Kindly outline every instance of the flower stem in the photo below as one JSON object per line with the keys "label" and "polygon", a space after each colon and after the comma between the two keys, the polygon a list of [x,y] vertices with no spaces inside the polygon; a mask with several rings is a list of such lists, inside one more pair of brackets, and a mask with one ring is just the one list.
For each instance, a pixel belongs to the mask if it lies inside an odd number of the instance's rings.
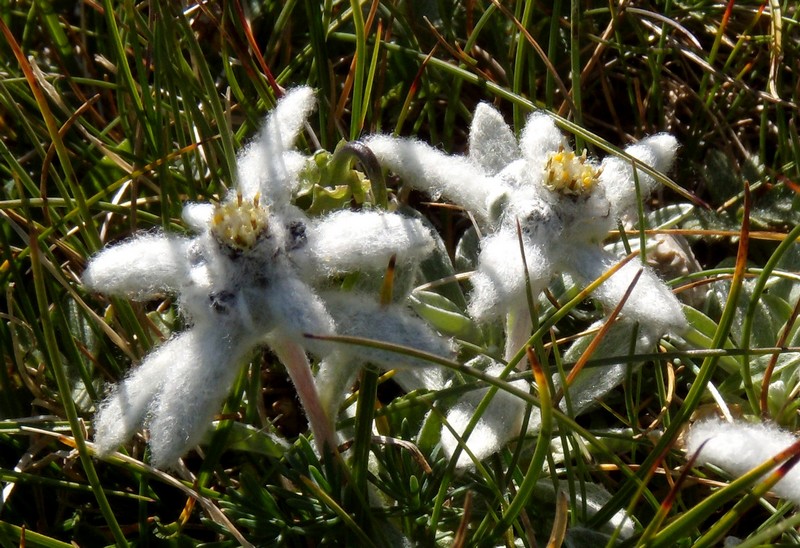
{"label": "flower stem", "polygon": [[329,452],[337,453],[337,444],[331,420],[322,405],[311,371],[310,365],[304,350],[295,342],[283,337],[272,342],[270,346],[280,361],[284,364],[297,392],[298,397],[308,419],[313,434],[315,443],[322,456]]}

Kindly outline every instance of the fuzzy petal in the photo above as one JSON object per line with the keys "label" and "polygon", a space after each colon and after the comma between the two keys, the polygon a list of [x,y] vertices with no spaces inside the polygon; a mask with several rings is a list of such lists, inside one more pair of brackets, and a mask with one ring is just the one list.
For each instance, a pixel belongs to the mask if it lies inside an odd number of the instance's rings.
{"label": "fuzzy petal", "polygon": [[535,112],[529,117],[520,137],[520,149],[530,168],[543,170],[547,160],[547,155],[552,152],[557,152],[560,148],[569,149],[569,143],[557,126],[551,116],[543,112]]}
{"label": "fuzzy petal", "polygon": [[465,158],[447,155],[419,141],[382,135],[370,136],[364,141],[382,165],[400,176],[413,187],[428,193],[435,199],[443,197],[463,207],[481,219],[485,219],[488,214],[487,201],[495,192],[499,182],[484,174],[479,166]]}
{"label": "fuzzy petal", "polygon": [[406,392],[411,392],[417,390],[437,391],[446,387],[450,376],[445,369],[438,367],[429,366],[431,367],[421,367],[408,369],[397,370],[393,378]]}
{"label": "fuzzy petal", "polygon": [[[422,320],[415,316],[405,307],[398,305],[381,305],[374,299],[363,294],[326,292],[322,295],[335,320],[337,334],[365,338],[407,347],[450,359],[453,354],[453,349],[450,341],[440,336]],[[427,369],[434,366],[428,361],[394,352],[364,347],[338,345],[341,352],[351,352],[363,362],[370,362],[386,369],[412,367]]]}
{"label": "fuzzy petal", "polygon": [[469,135],[469,159],[482,168],[487,175],[492,176],[498,173],[514,160],[518,152],[517,142],[511,129],[505,122],[501,114],[488,103],[480,103],[475,109]]}
{"label": "fuzzy petal", "polygon": [[[734,476],[741,476],[798,441],[796,436],[772,424],[754,424],[743,422],[730,423],[715,419],[695,423],[690,429],[687,436],[686,451],[690,455],[700,452],[697,464],[714,464]],[[773,487],[773,491],[779,496],[800,505],[800,468],[795,466]]]}
{"label": "fuzzy petal", "polygon": [[288,271],[279,276],[275,276],[266,287],[256,287],[245,291],[243,304],[239,313],[242,322],[251,332],[268,334],[272,338],[276,337],[290,340],[309,350],[321,358],[332,351],[332,343],[305,338],[304,334],[321,335],[330,335],[334,333],[334,322],[321,298],[304,282],[298,278],[292,272]]}
{"label": "fuzzy petal", "polygon": [[[346,352],[337,352],[321,361],[315,380],[321,403],[328,416],[334,418],[338,416],[340,405],[349,394],[364,364],[358,355]],[[422,389],[434,391],[443,389],[446,385],[446,375],[443,369],[432,366],[426,366],[407,369],[397,370],[393,378],[406,392]]]}
{"label": "fuzzy petal", "polygon": [[106,456],[128,441],[143,424],[148,410],[158,393],[162,390],[170,368],[185,354],[187,345],[192,343],[185,333],[170,339],[148,355],[141,364],[131,371],[127,378],[113,388],[111,392],[99,406],[93,421],[94,440],[99,456]]}
{"label": "fuzzy petal", "polygon": [[[470,296],[469,313],[478,320],[483,321],[497,317],[507,312],[517,303],[526,299],[526,283],[518,236],[509,230],[502,230],[484,238],[481,243],[481,251],[478,268],[470,279],[473,289]],[[553,272],[551,262],[542,247],[534,245],[528,240],[524,240],[525,256],[533,295],[537,294],[546,284]]]}
{"label": "fuzzy petal", "polygon": [[289,150],[299,136],[308,117],[315,108],[315,97],[312,88],[305,86],[300,86],[287,91],[285,95],[279,99],[275,108],[269,115],[263,131],[264,144],[274,152]]}
{"label": "fuzzy petal", "polygon": [[[446,358],[454,356],[451,342],[435,333],[428,325],[402,306],[396,305],[382,306],[371,297],[355,293],[326,292],[323,297],[336,322],[337,334],[366,338],[408,347]],[[336,417],[339,406],[357,377],[364,363],[370,362],[386,369],[397,368],[411,368],[397,372],[395,379],[405,390],[410,391],[422,388],[436,390],[443,388],[446,382],[445,374],[441,369],[427,361],[397,353],[364,347],[337,344],[335,352],[327,357],[321,364],[315,379],[323,406],[330,417]]]}
{"label": "fuzzy petal", "polygon": [[[519,436],[526,406],[525,401],[502,390],[498,390],[466,441],[466,445],[479,461],[502,449],[508,442]],[[447,414],[447,421],[455,432],[462,437],[480,402],[490,388],[483,388],[466,394]],[[451,458],[458,446],[458,442],[446,425],[442,430],[441,439],[442,447],[447,457]],[[467,453],[462,451],[455,466],[459,469],[466,469],[472,467],[474,463]],[[489,368],[486,372],[497,377],[504,368],[498,365]],[[529,386],[526,380],[520,380],[512,383],[514,387],[524,390]]]}
{"label": "fuzzy petal", "polygon": [[103,250],[92,258],[83,275],[82,280],[85,286],[91,290],[110,295],[117,295],[139,300],[147,300],[165,293],[176,293],[187,274],[187,251],[190,241],[185,238],[170,235],[156,234],[144,234]]}
{"label": "fuzzy petal", "polygon": [[[658,338],[668,333],[680,333],[686,328],[686,322],[680,303],[671,291],[653,272],[649,267],[644,267],[634,259],[626,264],[595,290],[594,296],[610,311],[619,303],[639,270],[644,270],[620,313],[628,320],[638,322],[642,333],[652,337]],[[618,261],[615,257],[602,249],[590,246],[581,246],[574,249],[574,253],[563,256],[569,270],[581,278],[583,283],[590,283],[612,267]]]}
{"label": "fuzzy petal", "polygon": [[[624,381],[630,368],[635,368],[640,365],[624,357],[631,348],[634,325],[629,321],[620,321],[612,325],[590,358],[597,359],[621,356],[619,362],[606,366],[584,368],[571,383],[568,391],[570,402],[570,409],[576,417],[588,410],[599,400]],[[594,337],[586,337],[578,340],[568,349],[563,358],[565,363],[576,362]],[[632,350],[635,355],[650,350],[656,341],[643,333],[639,333]],[[560,401],[561,410],[567,412],[566,398]],[[555,386],[561,386],[560,378],[554,378]],[[599,326],[599,322],[591,328]]]}
{"label": "fuzzy petal", "polygon": [[222,404],[239,372],[243,359],[253,346],[241,336],[241,330],[234,326],[209,323],[195,327],[179,336],[170,349],[171,358],[163,387],[159,392],[148,421],[153,466],[160,468],[170,467],[189,449],[200,442],[214,415],[219,412]]}
{"label": "fuzzy petal", "polygon": [[332,213],[308,227],[306,231],[307,243],[292,255],[304,276],[328,276],[352,271],[367,270],[382,272],[388,265],[391,256],[396,253],[399,264],[422,260],[434,249],[435,243],[430,231],[418,220],[405,217],[401,215],[376,211],[360,212],[344,210]]}
{"label": "fuzzy petal", "polygon": [[[602,163],[602,171],[599,178],[607,197],[614,207],[614,215],[619,217],[636,210],[636,198],[634,174],[632,164],[628,160],[614,156],[607,156]],[[678,142],[673,136],[663,133],[646,138],[624,150],[639,161],[661,172],[666,172],[670,170],[674,162],[678,147]],[[636,174],[639,184],[642,197],[646,198],[655,190],[658,184],[654,178],[637,169]]]}
{"label": "fuzzy petal", "polygon": [[210,203],[188,203],[184,205],[182,213],[182,219],[192,230],[199,233],[208,229],[214,214],[214,206]]}
{"label": "fuzzy petal", "polygon": [[274,207],[281,207],[290,201],[292,192],[297,185],[297,154],[290,152],[303,127],[305,121],[314,109],[315,103],[313,90],[308,87],[299,87],[289,91],[277,104],[267,117],[266,122],[258,138],[245,147],[237,162],[238,180],[238,188],[246,198],[251,199],[258,193]]}
{"label": "fuzzy petal", "polygon": [[338,416],[340,406],[350,392],[361,370],[363,363],[358,357],[345,352],[335,352],[322,361],[314,378],[321,405],[327,415],[335,421]]}

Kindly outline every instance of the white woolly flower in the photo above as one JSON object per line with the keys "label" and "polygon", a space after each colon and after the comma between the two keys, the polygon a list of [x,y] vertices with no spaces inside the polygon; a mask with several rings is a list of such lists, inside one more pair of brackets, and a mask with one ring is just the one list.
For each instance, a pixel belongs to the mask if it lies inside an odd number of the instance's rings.
{"label": "white woolly flower", "polygon": [[[522,229],[522,242],[533,292],[541,291],[557,271],[566,271],[585,284],[592,281],[616,263],[616,258],[598,245],[620,217],[629,213],[636,204],[634,171],[630,162],[611,155],[598,164],[583,154],[574,153],[549,114],[536,113],[529,118],[518,144],[499,112],[486,104],[480,104],[476,110],[471,127],[469,156],[448,156],[418,141],[386,136],[367,137],[366,143],[381,163],[418,188],[459,204],[474,215],[484,233],[478,267],[471,279],[473,286],[469,311],[476,319],[485,320],[506,314],[526,302],[524,269],[516,227],[518,221]],[[685,322],[679,303],[649,268],[645,269],[621,314],[660,336],[669,331],[681,331]],[[658,134],[627,148],[626,152],[641,162],[661,171],[668,170],[672,165],[677,148],[677,141],[668,134]],[[617,305],[641,266],[631,261],[595,291],[595,297],[610,310]],[[648,195],[656,185],[656,180],[638,169],[636,175],[643,195]]]}
{"label": "white woolly flower", "polygon": [[[332,344],[305,339],[304,334],[329,335],[335,333],[336,322],[310,283],[328,274],[380,267],[384,269],[392,253],[413,261],[423,257],[435,246],[431,234],[418,221],[380,212],[339,212],[312,221],[289,202],[302,166],[302,156],[291,148],[315,103],[310,88],[297,88],[286,95],[269,115],[260,138],[245,148],[238,161],[238,186],[220,204],[186,204],[183,221],[198,234],[192,238],[159,233],[137,236],[93,256],[82,279],[89,290],[145,301],[166,293],[177,295],[179,306],[192,327],[157,347],[99,406],[94,422],[96,448],[101,456],[109,454],[144,425],[150,430],[153,465],[167,468],[201,438],[234,381],[243,360],[257,346],[266,342],[286,365],[311,422],[319,448],[334,442],[325,411],[321,409],[302,346],[322,357],[332,352]],[[387,322],[386,330],[403,323],[402,319]]]}
{"label": "white woolly flower", "polygon": [[100,406],[95,421],[95,440],[101,455],[109,453],[145,423],[151,431],[152,462],[157,466],[169,466],[187,449],[198,442],[231,386],[242,359],[269,335],[302,343],[304,333],[332,334],[334,324],[322,301],[298,275],[286,249],[295,243],[289,230],[256,199],[252,203],[236,195],[216,207],[205,231],[191,239],[160,235],[138,237],[103,251],[92,259],[83,277],[84,284],[91,290],[141,299],[155,297],[155,292],[164,291],[177,294],[182,311],[193,325],[188,331],[172,338],[145,358],[143,362]]}
{"label": "white woolly flower", "polygon": [[[540,112],[529,117],[518,142],[498,111],[487,104],[479,104],[474,113],[467,156],[450,156],[418,141],[387,136],[369,136],[365,142],[382,164],[417,188],[460,205],[474,216],[482,233],[477,269],[470,278],[472,289],[468,311],[479,321],[507,316],[506,359],[514,355],[530,335],[525,266],[534,296],[543,290],[556,273],[565,272],[582,285],[591,283],[617,264],[617,257],[603,248],[600,243],[617,221],[635,211],[637,179],[643,197],[655,190],[656,180],[641,170],[635,172],[631,162],[611,155],[599,163],[573,150],[550,116]],[[678,300],[650,269],[632,260],[621,267],[595,290],[593,295],[609,312],[618,305],[638,274],[639,278],[621,311],[623,322],[614,332],[614,339],[625,337],[624,349],[630,348],[627,336],[634,322],[639,323],[639,336],[634,345],[636,352],[644,351],[667,332],[681,332],[686,323]],[[500,449],[518,434],[524,403],[509,395],[497,394],[468,441],[470,450],[480,459]],[[575,414],[583,411],[624,378],[626,366],[582,371],[568,391]],[[671,168],[678,145],[673,136],[662,134],[646,138],[625,151],[641,163],[664,172]],[[477,394],[466,397],[452,408],[448,420],[458,434],[462,432],[478,404]],[[456,441],[447,429],[442,430],[443,447],[451,455]],[[469,466],[468,457],[462,455],[457,466]],[[538,415],[533,413],[530,425],[538,428]]]}
{"label": "white woolly flower", "polygon": [[[711,464],[719,467],[733,476],[741,476],[798,442],[798,437],[772,424],[759,424],[740,422],[731,423],[716,419],[698,422],[691,426],[686,437],[686,451],[689,456],[699,453],[696,463],[700,465]],[[782,498],[800,505],[800,468],[795,466],[779,481],[773,486],[772,491]]]}

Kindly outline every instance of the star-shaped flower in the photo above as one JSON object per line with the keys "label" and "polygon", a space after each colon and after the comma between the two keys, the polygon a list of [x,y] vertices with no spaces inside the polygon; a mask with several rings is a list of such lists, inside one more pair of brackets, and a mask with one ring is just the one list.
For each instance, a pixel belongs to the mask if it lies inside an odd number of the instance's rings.
{"label": "star-shaped flower", "polygon": [[[537,112],[529,118],[518,143],[498,111],[484,103],[477,107],[471,127],[469,156],[446,155],[419,141],[387,136],[371,136],[365,142],[383,165],[401,176],[413,186],[462,206],[474,216],[483,232],[477,269],[470,279],[473,286],[469,311],[478,320],[488,320],[527,306],[525,273],[516,226],[520,223],[528,275],[534,294],[542,290],[557,272],[567,272],[584,284],[598,278],[618,261],[599,244],[618,219],[636,210],[635,178],[639,184],[642,196],[648,196],[658,184],[655,179],[623,158],[608,156],[599,165],[584,153],[576,155],[549,115]],[[679,303],[668,289],[649,268],[645,269],[622,311],[623,316],[640,323],[642,329],[660,336],[667,332],[682,329],[685,322]],[[669,134],[657,134],[626,148],[625,152],[639,162],[665,172],[672,166],[677,148],[677,141]],[[617,305],[641,266],[635,262],[628,262],[596,290],[593,296],[610,310]]]}
{"label": "star-shaped flower", "polygon": [[331,274],[368,269],[384,269],[393,253],[402,261],[415,261],[426,255],[435,246],[430,231],[418,221],[379,211],[339,211],[318,219],[309,219],[289,201],[306,158],[292,147],[314,105],[313,91],[303,87],[289,92],[269,115],[260,137],[239,156],[237,185],[220,204],[186,204],[182,218],[198,234],[192,237],[160,233],[141,235],[104,250],[91,259],[82,279],[88,289],[145,301],[166,294],[178,295],[178,305],[191,326],[150,353],[136,369],[101,402],[94,423],[96,445],[100,455],[108,455],[144,424],[149,428],[153,464],[158,467],[171,466],[187,449],[198,443],[233,383],[244,359],[259,345],[267,343],[286,366],[308,416],[320,451],[335,444],[330,420],[320,404],[304,349],[324,357],[332,352],[333,344],[304,338],[304,334],[329,335],[336,333],[336,324],[327,307],[311,284]]}
{"label": "star-shaped flower", "polygon": [[[658,185],[655,179],[623,158],[608,156],[599,164],[583,153],[576,155],[549,115],[538,112],[529,118],[518,142],[500,114],[486,103],[477,106],[471,127],[468,156],[450,156],[418,141],[387,136],[371,136],[365,142],[383,165],[417,188],[460,205],[474,217],[482,234],[477,268],[470,278],[473,287],[468,310],[478,321],[507,316],[506,357],[514,356],[530,335],[525,266],[534,296],[543,290],[557,272],[566,272],[580,283],[588,284],[616,265],[617,257],[603,248],[601,242],[618,220],[636,212],[636,181],[645,197]],[[638,274],[639,278],[620,312],[625,323],[615,326],[608,337],[627,347],[634,322],[640,325],[634,351],[643,351],[668,332],[680,332],[686,323],[678,300],[650,269],[634,261],[624,264],[592,294],[608,311],[615,309]],[[479,460],[496,451],[518,434],[525,405],[521,400],[498,392],[479,420],[468,447]],[[604,370],[582,371],[569,390],[576,414],[588,409],[595,400],[623,380],[627,363]],[[672,167],[678,142],[669,134],[658,134],[629,147],[624,151],[641,163],[664,172]],[[447,422],[461,435],[474,414],[483,393],[462,398],[450,411]],[[446,428],[442,435],[444,451],[451,456],[458,444]],[[471,463],[463,453],[456,465],[466,467]],[[530,424],[537,427],[539,417],[532,417]],[[489,369],[490,374],[498,374],[498,366]]]}

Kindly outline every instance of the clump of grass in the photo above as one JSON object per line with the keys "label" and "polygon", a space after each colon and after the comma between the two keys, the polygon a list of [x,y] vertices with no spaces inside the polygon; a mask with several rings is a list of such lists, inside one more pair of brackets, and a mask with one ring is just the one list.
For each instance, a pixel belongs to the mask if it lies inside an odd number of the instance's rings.
{"label": "clump of grass", "polygon": [[[246,544],[385,544],[407,539],[420,544],[538,544],[611,545],[619,538],[655,545],[712,544],[728,534],[747,545],[800,543],[794,506],[769,496],[740,503],[760,472],[734,481],[718,470],[688,466],[679,436],[688,423],[708,413],[768,419],[797,432],[798,332],[796,321],[800,264],[798,174],[797,10],[777,2],[545,3],[519,2],[240,2],[217,3],[110,2],[63,6],[41,2],[0,2],[0,216],[0,278],[5,299],[0,312],[0,477],[0,537],[7,543],[46,546],[147,542]],[[464,313],[468,284],[447,283],[469,251],[470,220],[456,209],[438,206],[404,186],[389,186],[401,205],[415,207],[438,230],[451,260],[424,265],[428,286],[416,294],[418,312],[461,343],[457,361],[437,360],[460,380],[440,391],[403,393],[388,376],[366,373],[345,406],[372,401],[338,426],[355,440],[342,465],[317,455],[308,439],[290,390],[270,379],[283,371],[269,352],[244,367],[207,441],[172,474],[152,469],[141,437],[108,460],[93,459],[87,431],[107,383],[117,381],[153,347],[183,326],[171,300],[142,305],[88,294],[78,281],[89,256],[139,230],[186,231],[179,217],[184,202],[219,199],[234,182],[236,151],[254,132],[285,86],[314,86],[320,105],[300,147],[309,152],[378,131],[412,135],[454,153],[464,151],[471,113],[480,101],[491,101],[517,129],[535,108],[557,113],[562,127],[597,155],[656,131],[670,131],[682,145],[670,186],[647,204],[646,226],[609,238],[629,244],[651,232],[686,238],[698,263],[669,280],[678,293],[700,295],[683,308],[692,328],[682,343],[667,340],[618,388],[578,419],[552,409],[552,429],[511,445],[470,472],[457,474],[438,442],[447,407],[463,394],[492,384],[537,408],[555,393],[538,369],[503,381],[464,365],[475,355],[498,355],[503,342],[502,326],[474,324]],[[555,280],[539,302],[538,321],[554,320],[534,343],[534,362],[546,372],[566,374],[583,349],[572,341],[601,313],[564,280]],[[515,389],[514,380],[534,378],[531,393]],[[620,362],[614,357],[588,361],[587,368]],[[287,418],[276,431],[275,413]]]}

